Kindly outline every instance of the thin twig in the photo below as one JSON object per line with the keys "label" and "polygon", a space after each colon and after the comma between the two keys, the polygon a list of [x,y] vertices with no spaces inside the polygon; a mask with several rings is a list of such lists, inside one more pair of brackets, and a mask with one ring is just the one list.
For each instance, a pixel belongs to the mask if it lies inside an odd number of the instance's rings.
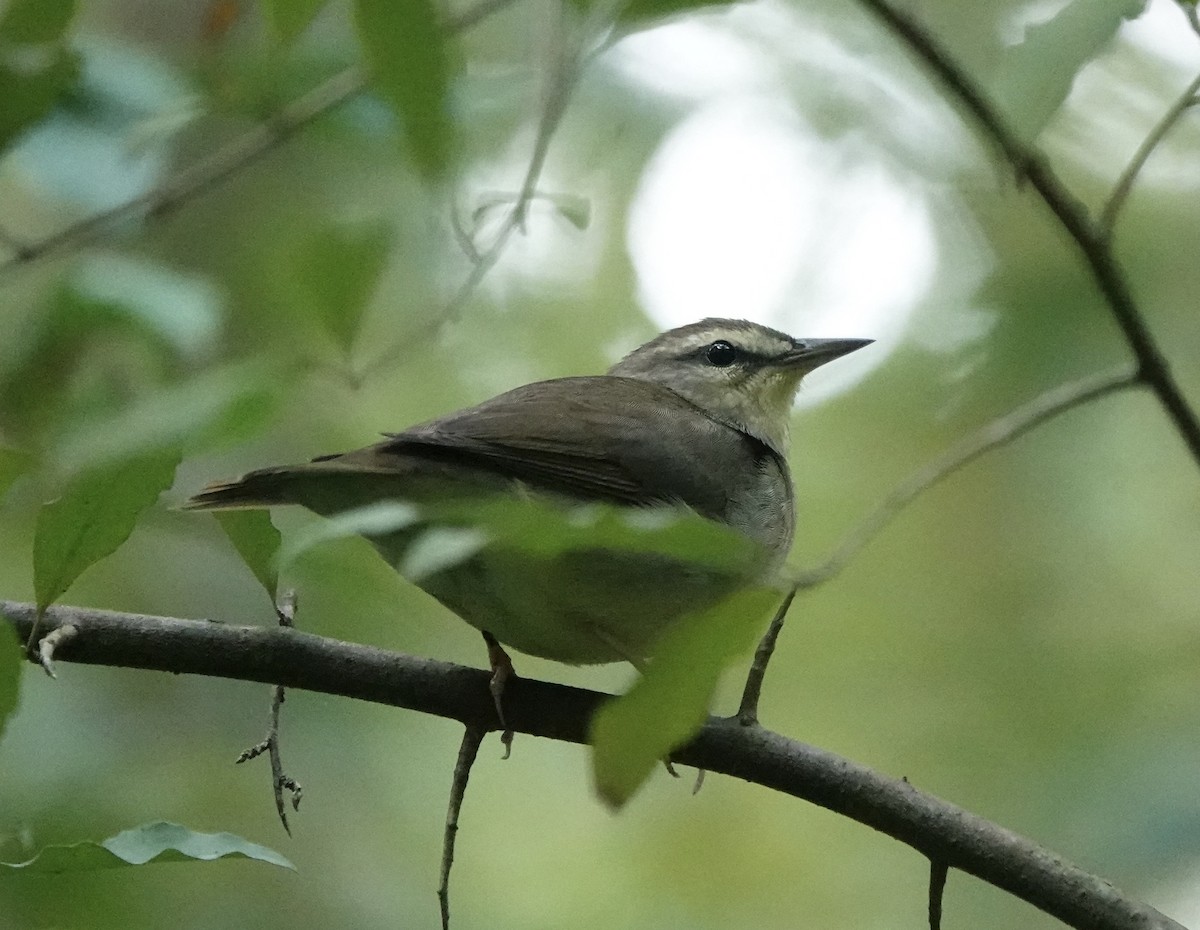
{"label": "thin twig", "polygon": [[[818,804],[904,842],[925,855],[942,857],[950,867],[985,880],[1081,930],[1183,930],[1178,923],[1038,845],[963,809],[834,754],[786,738],[761,727],[743,727],[737,719],[710,718],[696,737],[673,755],[682,763],[761,785]],[[497,726],[486,672],[288,630],[146,616],[55,605],[45,612],[48,630],[70,622],[81,631],[64,649],[59,661],[152,669],[273,683],[418,710],[489,730]],[[504,695],[515,730],[536,736],[585,744],[593,714],[609,695],[521,678]],[[34,605],[0,600],[0,611],[26,635],[36,612]]]}
{"label": "thin twig", "polygon": [[944,892],[948,876],[949,869],[948,865],[944,860],[937,858],[930,858],[930,875],[928,891],[928,920],[930,930],[940,930],[943,911]]}
{"label": "thin twig", "polygon": [[[351,66],[336,74],[305,94],[289,103],[262,122],[146,193],[72,224],[51,235],[17,249],[11,257],[0,263],[0,272],[90,243],[121,223],[140,217],[159,218],[202,194],[272,151],[315,120],[350,100],[365,88],[368,76],[356,66]],[[514,0],[480,0],[479,4],[445,20],[446,34],[454,34],[472,27],[493,13],[509,5]]]}
{"label": "thin twig", "polygon": [[1189,0],[1177,0],[1177,4],[1181,9],[1188,21],[1190,26],[1195,33],[1200,37],[1200,12],[1198,12],[1196,3]]}
{"label": "thin twig", "polygon": [[[242,752],[234,763],[240,764],[257,757],[265,751],[269,754],[272,777],[272,786],[277,813],[286,832],[291,835],[283,793],[285,789],[290,793],[293,810],[298,810],[303,794],[302,785],[284,772],[282,763],[279,736],[281,707],[285,700],[285,688],[281,685],[273,685],[267,735],[263,740]],[[277,620],[280,627],[293,629],[296,606],[296,593],[290,590],[282,594],[276,607]]]}
{"label": "thin twig", "polygon": [[895,487],[881,503],[847,534],[829,557],[816,567],[799,573],[758,646],[745,684],[737,718],[747,727],[757,723],[757,709],[764,678],[789,608],[798,589],[815,587],[839,574],[862,549],[914,499],[983,454],[1013,441],[1028,431],[1062,413],[1115,391],[1139,384],[1137,372],[1123,367],[1114,371],[1061,385],[1039,396],[1029,403],[985,424],[939,456],[928,462]]}
{"label": "thin twig", "polygon": [[744,726],[752,726],[758,724],[758,707],[764,678],[787,614],[798,590],[794,585],[786,594],[763,637],[758,644],[745,684],[737,716]]}
{"label": "thin twig", "polygon": [[1037,192],[1075,244],[1138,362],[1140,379],[1150,386],[1196,462],[1200,465],[1200,419],[1188,403],[1175,380],[1130,291],[1125,275],[1118,265],[1102,228],[1094,221],[1084,205],[1063,184],[1036,148],[1025,144],[1000,113],[946,51],[914,18],[885,0],[859,0],[873,13],[919,57],[980,125],[1013,167]]}
{"label": "thin twig", "polygon": [[1165,137],[1190,108],[1200,103],[1197,94],[1200,90],[1200,74],[1198,74],[1186,88],[1142,142],[1115,185],[1100,214],[1099,224],[1104,234],[1111,237],[1113,233],[1117,215],[1125,203],[1134,184],[1147,161]]}
{"label": "thin twig", "polygon": [[487,730],[482,727],[467,725],[462,740],[454,769],[445,827],[439,886],[437,893],[440,909],[442,930],[449,930],[450,915],[449,902],[449,879],[453,862],[460,810],[464,799],[470,773]]}
{"label": "thin twig", "polygon": [[451,228],[460,246],[471,262],[470,270],[455,292],[441,309],[414,330],[410,330],[356,372],[356,381],[366,381],[382,369],[394,364],[412,347],[421,345],[446,324],[455,321],[469,300],[503,255],[510,239],[518,231],[524,232],[529,203],[536,195],[538,182],[545,165],[551,143],[564,115],[572,93],[581,76],[585,60],[584,51],[593,31],[585,26],[577,43],[562,42],[555,50],[547,81],[545,96],[531,156],[516,198],[506,213],[490,243],[483,249],[464,228],[452,206],[450,220]]}
{"label": "thin twig", "polygon": [[1141,384],[1139,372],[1123,367],[1114,371],[1066,383],[1044,393],[1025,405],[989,422],[964,438],[941,455],[931,460],[893,488],[886,498],[846,535],[830,557],[817,567],[801,573],[794,581],[798,588],[809,588],[828,580],[839,573],[897,514],[920,495],[988,451],[1007,444],[1041,424],[1065,412],[1108,394]]}

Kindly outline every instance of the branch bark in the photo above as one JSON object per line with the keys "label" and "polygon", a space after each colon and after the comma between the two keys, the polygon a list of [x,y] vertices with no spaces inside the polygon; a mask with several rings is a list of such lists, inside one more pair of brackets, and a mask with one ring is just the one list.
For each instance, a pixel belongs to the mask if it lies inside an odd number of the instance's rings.
{"label": "branch bark", "polygon": [[941,44],[915,19],[886,0],[859,0],[895,35],[902,40],[971,116],[1018,174],[1036,191],[1074,243],[1138,363],[1138,378],[1151,388],[1196,462],[1200,466],[1200,419],[1185,398],[1134,299],[1127,280],[1114,255],[1106,231],[1058,177],[1038,149],[1022,140],[997,108]]}
{"label": "branch bark", "polygon": [[[979,877],[1081,930],[1184,930],[1178,923],[1026,839],[965,810],[853,762],[754,725],[745,727],[737,718],[711,718],[695,739],[672,756],[681,763],[743,779],[820,805],[904,842],[934,861]],[[372,701],[454,719],[470,727],[489,730],[496,726],[487,672],[324,638],[290,629],[245,627],[71,607],[52,607],[43,618],[47,632],[70,623],[79,633],[61,646],[56,658],[62,661],[207,675],[275,684]],[[609,695],[545,682],[519,679],[511,681],[505,696],[508,725],[526,734],[584,744],[591,715]],[[36,613],[32,604],[0,601],[0,613],[11,619],[21,636],[27,636]]]}

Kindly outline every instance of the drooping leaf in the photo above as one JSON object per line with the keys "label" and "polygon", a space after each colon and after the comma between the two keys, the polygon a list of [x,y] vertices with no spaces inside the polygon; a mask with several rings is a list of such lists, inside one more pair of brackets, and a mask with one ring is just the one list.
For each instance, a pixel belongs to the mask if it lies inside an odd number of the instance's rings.
{"label": "drooping leaf", "polygon": [[595,785],[601,798],[614,807],[620,807],[633,795],[663,758],[693,736],[704,722],[721,673],[732,661],[746,654],[765,625],[765,618],[781,597],[780,592],[766,588],[752,588],[737,594],[711,610],[683,619],[664,634],[644,675],[638,679],[628,693],[602,706],[593,718],[590,737]]}
{"label": "drooping leaf", "polygon": [[61,38],[76,11],[77,0],[10,0],[0,19],[0,41],[12,44],[38,44],[54,42]]}
{"label": "drooping leaf", "polygon": [[284,42],[291,42],[305,31],[317,14],[325,4],[326,0],[262,0],[263,13],[275,34]]}
{"label": "drooping leaf", "polygon": [[271,521],[268,510],[228,510],[213,512],[216,519],[247,566],[275,604],[278,598],[278,574],[276,562],[281,543],[281,535]]}
{"label": "drooping leaf", "polygon": [[345,353],[351,350],[363,316],[385,264],[391,240],[389,228],[379,225],[352,227],[330,225],[319,230],[301,246],[295,256],[293,280],[298,300],[306,300],[327,332]]}
{"label": "drooping leaf", "polygon": [[55,874],[127,867],[170,862],[211,861],[223,858],[248,858],[295,871],[295,866],[276,851],[229,833],[200,833],[170,822],[155,822],[127,830],[100,842],[84,841],[68,845],[52,845],[45,847],[29,861],[18,863],[0,863],[5,869]]}
{"label": "drooping leaf", "polygon": [[449,90],[452,67],[446,36],[440,24],[437,4],[430,0],[356,0],[354,8],[357,32],[370,72],[372,85],[390,105],[400,121],[409,153],[420,172],[430,181],[443,178],[449,168],[453,146],[449,99]]}
{"label": "drooping leaf", "polygon": [[155,502],[162,491],[170,487],[181,457],[178,449],[168,449],[85,472],[74,479],[60,498],[41,507],[36,522],[33,554],[34,586],[38,609],[43,610],[64,593],[82,572],[117,549],[130,535],[140,514]]}
{"label": "drooping leaf", "polygon": [[1006,50],[993,86],[995,99],[1020,135],[1027,140],[1035,139],[1066,99],[1078,72],[1110,43],[1123,22],[1140,16],[1145,6],[1145,0],[1072,0],[1045,22],[1029,26],[1025,32],[1024,39]]}

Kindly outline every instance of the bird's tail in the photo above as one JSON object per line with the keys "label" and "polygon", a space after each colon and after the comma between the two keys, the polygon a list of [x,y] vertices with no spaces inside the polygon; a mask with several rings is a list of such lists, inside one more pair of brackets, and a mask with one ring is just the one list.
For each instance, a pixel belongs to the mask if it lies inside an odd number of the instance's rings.
{"label": "bird's tail", "polygon": [[214,482],[208,485],[181,505],[180,510],[210,510],[257,509],[293,502],[289,493],[289,486],[296,470],[295,466],[285,466],[252,471],[238,478]]}

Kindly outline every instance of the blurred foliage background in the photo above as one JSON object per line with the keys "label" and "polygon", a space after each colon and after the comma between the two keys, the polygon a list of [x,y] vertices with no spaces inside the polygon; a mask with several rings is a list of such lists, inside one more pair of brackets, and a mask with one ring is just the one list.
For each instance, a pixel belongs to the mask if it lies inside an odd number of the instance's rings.
{"label": "blurred foliage background", "polygon": [[[242,3],[232,0],[10,2],[0,29],[0,491],[0,595],[31,600],[31,543],[37,508],[84,470],[180,442],[186,451],[175,485],[117,553],[84,574],[64,601],[155,614],[273,624],[271,607],[211,517],[169,509],[210,478],[347,448],[533,379],[599,371],[662,328],[716,312],[779,325],[797,335],[875,336],[880,343],[806,391],[794,420],[792,460],[801,515],[794,565],[813,565],[901,478],[977,426],[1058,383],[1117,365],[1129,355],[1065,234],[887,32],[852,1],[773,0],[692,10],[685,3],[634,2],[600,45],[585,44],[577,84],[566,80],[590,5],[514,0],[445,42],[422,4],[360,4],[331,3]],[[834,580],[798,598],[763,696],[765,724],[893,774],[1040,841],[1183,921],[1200,921],[1199,487],[1195,465],[1149,394],[1128,392],[1074,411],[927,492]],[[46,843],[98,838],[155,818],[239,834],[283,851],[300,875],[245,861],[0,880],[0,927],[431,927],[445,804],[459,729],[446,721],[294,691],[284,709],[284,761],[306,792],[289,840],[275,819],[265,763],[234,768],[232,758],[263,735],[268,688],[115,669],[63,666],[57,682],[28,667],[0,749],[0,859],[18,862]],[[520,737],[510,761],[486,743],[464,808],[452,897],[455,927],[924,927],[927,862],[907,848],[815,807],[716,777],[696,796],[661,772],[618,817],[594,800],[581,749]],[[921,2],[920,17],[1097,211],[1136,147],[1200,68],[1200,38],[1171,2]],[[1148,161],[1115,228],[1116,251],[1185,391],[1200,399],[1199,125],[1186,114]],[[342,541],[308,554],[285,580],[300,590],[300,626],[321,634],[481,665],[479,635],[388,570],[363,543]],[[37,262],[19,260],[25,247],[84,217],[140,196],[363,58],[385,62],[374,89],[319,118],[261,159],[167,211],[141,211]],[[526,220],[465,300],[454,300],[473,269],[448,220],[454,208],[485,249],[522,185],[546,113],[563,91],[567,102]],[[1054,922],[1002,893],[956,873],[946,892],[950,926],[1054,926]],[[612,690],[632,679],[626,668],[570,669],[524,658],[521,673]],[[731,711],[739,682],[731,679],[716,710]],[[279,514],[285,536],[309,518]]]}

